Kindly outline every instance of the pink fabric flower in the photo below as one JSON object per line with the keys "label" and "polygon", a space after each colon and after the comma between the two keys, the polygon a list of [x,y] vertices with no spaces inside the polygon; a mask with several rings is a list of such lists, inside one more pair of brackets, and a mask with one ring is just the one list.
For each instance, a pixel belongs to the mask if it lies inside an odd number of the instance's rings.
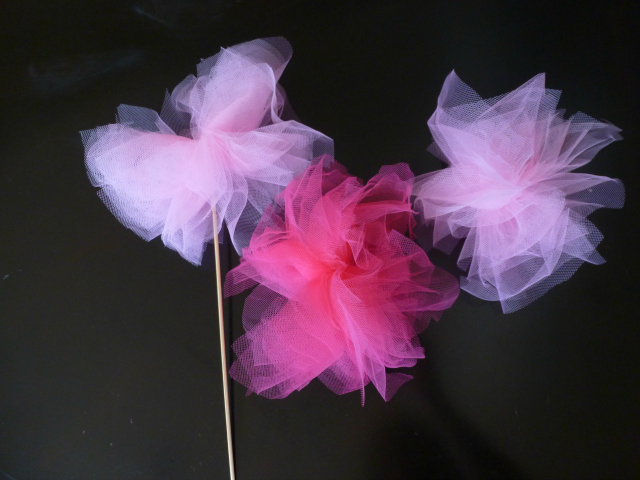
{"label": "pink fabric flower", "polygon": [[466,237],[458,263],[461,268],[468,269],[467,277],[461,279],[461,288],[482,299],[500,301],[505,312],[512,312],[530,303],[555,285],[568,279],[584,261],[596,264],[605,262],[595,249],[603,236],[585,217],[600,207],[621,208],[624,201],[624,188],[619,180],[572,171],[590,161],[601,148],[620,138],[619,129],[610,124],[598,121],[580,112],[563,120],[563,110],[555,110],[561,92],[544,88],[544,75],[538,75],[514,91],[488,100],[483,100],[453,72],[447,77],[438,101],[438,106],[428,123],[435,140],[432,151],[448,164],[448,168],[415,178],[415,207],[434,228],[434,244],[449,253],[461,237]]}
{"label": "pink fabric flower", "polygon": [[458,283],[454,277],[433,266],[424,251],[404,235],[414,223],[410,200],[412,174],[406,164],[385,167],[364,186],[329,157],[324,157],[296,178],[276,199],[276,203],[266,211],[241,259],[241,264],[228,274],[225,289],[228,296],[259,284],[246,300],[243,319],[246,333],[232,345],[238,357],[230,371],[231,376],[250,390],[270,398],[282,398],[305,386],[316,376],[338,395],[360,389],[364,398],[364,386],[371,381],[386,401],[411,377],[400,373],[387,373],[386,368],[412,367],[424,354],[416,335],[453,303],[458,294]]}
{"label": "pink fabric flower", "polygon": [[118,219],[144,239],[149,240],[161,235],[164,243],[194,264],[199,264],[206,244],[213,239],[212,209],[216,209],[219,230],[224,219],[237,252],[247,245],[252,233],[266,208],[295,175],[307,167],[311,159],[320,154],[333,152],[332,141],[322,134],[295,121],[282,121],[281,116],[285,101],[284,93],[277,83],[291,55],[291,47],[284,38],[269,38],[248,42],[226,49],[199,64],[197,76],[190,75],[167,96],[160,115],[149,109],[124,105],[118,107],[118,122],[82,133],[86,151],[86,163],[91,182],[100,189],[99,195]]}

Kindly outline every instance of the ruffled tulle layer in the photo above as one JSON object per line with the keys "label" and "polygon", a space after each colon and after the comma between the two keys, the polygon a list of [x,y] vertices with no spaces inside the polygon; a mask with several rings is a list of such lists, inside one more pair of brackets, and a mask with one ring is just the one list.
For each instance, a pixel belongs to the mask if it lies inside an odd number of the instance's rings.
{"label": "ruffled tulle layer", "polygon": [[193,264],[199,264],[206,244],[213,239],[212,209],[216,208],[219,230],[224,219],[238,253],[246,246],[265,209],[296,174],[307,167],[310,159],[324,153],[332,153],[332,141],[320,133],[293,120],[283,121],[281,117],[285,102],[284,94],[277,82],[291,55],[291,46],[282,38],[270,38],[248,42],[226,49],[199,64],[196,76],[189,76],[167,96],[160,114],[145,108],[123,105],[118,108],[117,123],[83,132],[87,167],[92,183],[101,188],[99,195],[119,220],[147,241],[160,235],[165,243]]}
{"label": "ruffled tulle layer", "polygon": [[292,182],[277,198],[273,207],[268,208],[243,255],[240,265],[227,275],[225,295],[232,295],[259,284],[246,300],[243,319],[246,333],[232,345],[238,357],[230,371],[231,376],[250,390],[270,398],[282,398],[305,386],[316,376],[337,394],[360,390],[371,381],[386,401],[411,377],[400,373],[387,373],[386,369],[413,366],[424,354],[415,335],[453,303],[458,294],[458,284],[454,277],[433,266],[424,251],[402,234],[410,230],[414,221],[410,200],[412,174],[406,165],[386,166],[364,186],[329,157],[324,157]]}
{"label": "ruffled tulle layer", "polygon": [[620,208],[624,201],[624,188],[619,180],[570,171],[589,162],[599,150],[620,137],[618,128],[578,112],[567,120],[556,107],[560,92],[544,88],[544,75],[538,75],[511,93],[487,100],[482,99],[452,72],[446,80],[435,112],[428,122],[435,140],[432,151],[450,167],[416,178],[414,190],[416,208],[434,229],[434,245],[449,252],[460,239],[466,237],[459,260],[459,267],[469,270],[467,277],[461,279],[461,288],[483,299],[500,301],[505,312],[517,310],[544,294],[549,288],[568,279],[583,262],[600,263],[604,261],[595,249],[603,237],[586,216],[600,207]]}

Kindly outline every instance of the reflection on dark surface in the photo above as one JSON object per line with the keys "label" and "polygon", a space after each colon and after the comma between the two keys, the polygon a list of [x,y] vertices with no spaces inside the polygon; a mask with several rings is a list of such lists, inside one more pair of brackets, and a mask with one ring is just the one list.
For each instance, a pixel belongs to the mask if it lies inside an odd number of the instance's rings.
{"label": "reflection on dark surface", "polygon": [[40,96],[72,93],[82,86],[86,86],[91,80],[97,77],[118,72],[139,62],[144,54],[138,50],[119,50],[119,51],[61,57],[37,64],[32,63],[28,65],[28,80],[34,94]]}
{"label": "reflection on dark surface", "polygon": [[[335,139],[337,157],[352,173],[368,180],[384,164],[408,162],[416,175],[441,167],[425,150],[432,141],[426,125],[445,77],[453,68],[485,97],[509,91],[543,70],[550,88],[567,88],[560,106],[605,118],[622,128],[625,140],[604,149],[584,171],[622,179],[627,187],[627,203],[621,211],[599,211],[589,217],[605,236],[599,250],[609,263],[601,266],[583,265],[572,278],[521,311],[505,316],[494,306],[463,293],[452,309],[420,335],[427,357],[407,372],[414,376],[387,404],[371,389],[363,409],[358,392],[338,397],[316,381],[282,401],[265,400],[232,383],[237,479],[285,479],[505,478],[640,478],[640,357],[636,283],[637,153],[640,149],[636,88],[628,73],[638,60],[632,41],[639,6],[608,3],[557,4],[552,11],[513,2],[458,5],[446,2],[265,1],[28,1],[6,4],[0,19],[0,100],[4,106],[0,124],[0,477],[28,480],[227,479],[227,466],[211,252],[201,268],[194,268],[156,240],[146,243],[118,223],[104,206],[86,177],[79,131],[112,122],[120,102],[159,110],[165,93],[193,71],[196,64],[224,47],[263,36],[283,35],[293,44],[294,56],[281,81],[300,120]],[[229,344],[241,334],[242,295],[227,302]],[[458,274],[453,257],[431,252],[433,262]],[[223,246],[223,272],[239,261],[227,242]]]}
{"label": "reflection on dark surface", "polygon": [[205,2],[198,0],[140,0],[133,3],[130,7],[131,11],[142,19],[159,28],[165,30],[168,35],[181,35],[197,33],[202,33],[203,29],[212,27],[218,21],[222,19],[226,9],[234,3],[228,0],[212,0]]}

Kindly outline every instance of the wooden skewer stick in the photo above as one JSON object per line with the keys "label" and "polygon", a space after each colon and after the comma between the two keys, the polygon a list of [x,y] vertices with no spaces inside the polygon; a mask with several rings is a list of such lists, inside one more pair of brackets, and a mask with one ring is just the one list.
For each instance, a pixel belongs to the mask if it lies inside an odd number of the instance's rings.
{"label": "wooden skewer stick", "polygon": [[212,212],[214,239],[213,238],[214,248],[217,294],[221,358],[223,387],[225,408],[226,428],[228,452],[230,475],[230,480],[235,480],[235,471],[233,453],[233,449],[231,425],[230,406],[228,384],[227,365],[224,327],[223,304],[219,245],[217,229],[217,217],[215,207]]}

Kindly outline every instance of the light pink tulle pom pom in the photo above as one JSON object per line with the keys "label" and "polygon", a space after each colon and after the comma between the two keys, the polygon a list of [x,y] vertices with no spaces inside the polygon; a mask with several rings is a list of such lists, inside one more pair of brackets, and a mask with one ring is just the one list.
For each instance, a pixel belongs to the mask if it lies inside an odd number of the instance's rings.
{"label": "light pink tulle pom pom", "polygon": [[431,151],[448,164],[448,168],[416,178],[414,191],[416,208],[434,228],[434,244],[449,253],[460,238],[466,237],[458,263],[461,268],[469,268],[467,277],[461,279],[461,288],[482,299],[500,301],[505,313],[518,310],[542,295],[551,287],[568,279],[584,261],[596,264],[605,262],[595,249],[603,236],[585,217],[600,207],[621,208],[624,202],[624,188],[619,180],[571,171],[589,162],[601,148],[620,138],[618,128],[578,112],[565,121],[562,110],[555,110],[561,92],[544,88],[544,75],[538,75],[514,91],[488,100],[483,100],[452,72],[447,78],[438,100],[438,106],[429,123],[435,141]]}
{"label": "light pink tulle pom pom", "polygon": [[412,228],[413,216],[410,201],[412,173],[405,164],[384,168],[364,186],[329,157],[324,157],[294,180],[276,199],[276,203],[266,211],[241,259],[241,264],[228,274],[225,289],[228,296],[259,284],[246,300],[244,311],[245,334],[232,345],[239,358],[231,368],[230,375],[250,390],[269,398],[282,398],[305,386],[316,376],[338,395],[360,389],[364,398],[364,386],[371,381],[387,401],[411,376],[399,373],[387,373],[386,368],[410,367],[425,355],[415,335],[457,299],[459,288],[455,278],[432,265],[424,251],[402,234]]}
{"label": "light pink tulle pom pom", "polygon": [[295,121],[284,121],[280,118],[285,102],[284,94],[277,82],[291,55],[291,47],[284,38],[268,38],[245,43],[226,49],[199,64],[196,76],[190,75],[166,98],[160,115],[149,109],[124,105],[118,108],[118,123],[82,132],[86,153],[86,164],[92,184],[101,188],[99,195],[119,220],[147,241],[161,235],[165,244],[194,264],[199,264],[206,244],[214,238],[210,211],[216,209],[219,229],[225,220],[237,252],[247,245],[252,233],[266,208],[295,175],[307,167],[311,159],[322,153],[332,153],[332,141],[322,134]]}

